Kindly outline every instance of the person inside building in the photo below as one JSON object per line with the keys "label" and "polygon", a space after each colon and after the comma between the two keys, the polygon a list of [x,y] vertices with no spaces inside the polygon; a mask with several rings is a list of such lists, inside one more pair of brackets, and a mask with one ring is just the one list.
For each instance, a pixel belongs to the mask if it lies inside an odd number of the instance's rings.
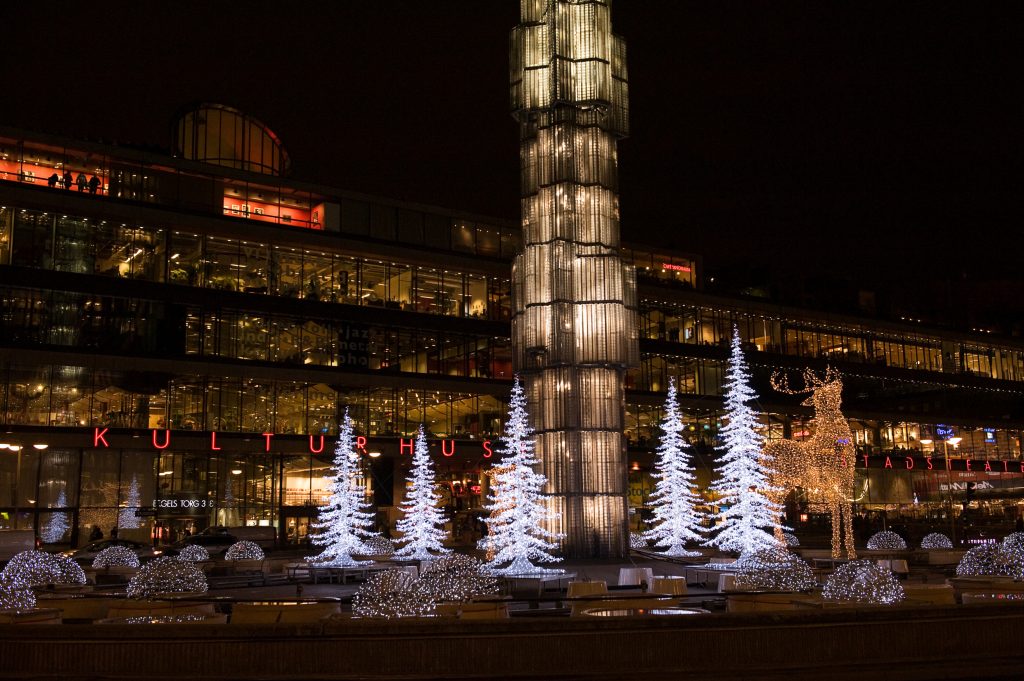
{"label": "person inside building", "polygon": [[55,172],[48,179],[48,186],[54,189],[60,180],[60,175]]}
{"label": "person inside building", "polygon": [[73,181],[73,177],[69,171],[65,171],[62,178],[61,185],[64,189],[70,189],[72,185]]}
{"label": "person inside building", "polygon": [[97,176],[93,175],[89,180],[88,185],[89,189],[89,193],[96,194],[101,182]]}
{"label": "person inside building", "polygon": [[97,541],[103,539],[103,533],[98,525],[93,525],[89,537],[89,541]]}
{"label": "person inside building", "polygon": [[83,192],[86,190],[88,182],[86,177],[84,173],[79,173],[76,179],[76,182],[79,192]]}

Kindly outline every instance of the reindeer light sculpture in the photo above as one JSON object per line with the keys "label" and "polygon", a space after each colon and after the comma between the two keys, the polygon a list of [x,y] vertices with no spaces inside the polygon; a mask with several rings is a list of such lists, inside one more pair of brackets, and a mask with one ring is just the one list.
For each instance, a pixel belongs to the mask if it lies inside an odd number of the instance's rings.
{"label": "reindeer light sculpture", "polygon": [[[770,441],[763,446],[763,453],[773,459],[774,470],[770,478],[773,501],[781,504],[790,491],[798,487],[803,489],[813,509],[830,512],[832,527],[832,557],[840,558],[844,547],[848,558],[856,558],[852,521],[852,497],[854,489],[854,469],[856,464],[852,433],[840,409],[843,385],[839,373],[827,368],[824,377],[820,378],[809,369],[804,371],[804,388],[799,390],[790,389],[787,376],[775,372],[771,379],[772,388],[786,394],[811,393],[810,397],[801,404],[815,408],[815,433],[809,440],[797,441],[787,439]],[[782,528],[777,526],[775,530],[776,539],[784,543]]]}

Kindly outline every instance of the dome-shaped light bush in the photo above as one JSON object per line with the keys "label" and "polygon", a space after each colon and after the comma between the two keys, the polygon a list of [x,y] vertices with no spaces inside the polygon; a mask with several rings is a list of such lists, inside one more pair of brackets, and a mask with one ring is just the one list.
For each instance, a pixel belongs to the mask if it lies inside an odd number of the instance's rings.
{"label": "dome-shaped light bush", "polygon": [[479,597],[498,593],[498,584],[496,578],[485,572],[483,564],[477,559],[461,554],[451,554],[426,562],[419,579],[414,586],[434,602],[468,601]]}
{"label": "dome-shaped light bush", "polygon": [[922,538],[921,545],[921,549],[952,549],[953,547],[952,543],[948,536],[941,533],[931,533]]}
{"label": "dome-shaped light bush", "polygon": [[363,541],[363,546],[365,555],[372,556],[392,556],[395,552],[395,544],[389,539],[379,535],[368,538]]}
{"label": "dome-shaped light bush", "polygon": [[353,614],[358,617],[379,618],[387,619],[409,617],[424,617],[432,614],[434,610],[434,603],[424,591],[415,587],[416,580],[407,572],[399,570],[388,570],[371,574],[353,596],[352,601]]}
{"label": "dome-shaped light bush", "polygon": [[92,564],[93,568],[123,567],[136,568],[140,567],[140,562],[135,552],[124,546],[111,546],[99,552],[95,557]]}
{"label": "dome-shaped light bush", "polygon": [[630,548],[633,549],[643,550],[648,548],[648,542],[643,533],[630,532],[629,539]]}
{"label": "dome-shaped light bush", "polygon": [[190,562],[168,557],[162,557],[145,564],[130,581],[126,594],[132,598],[149,598],[168,593],[205,593],[208,589],[206,578],[202,571]]}
{"label": "dome-shaped light bush", "polygon": [[226,560],[263,560],[265,556],[263,549],[257,544],[251,541],[243,540],[232,544],[226,552],[224,556]]}
{"label": "dome-shaped light bush", "polygon": [[1005,537],[1002,542],[1005,546],[1017,546],[1024,547],[1024,532],[1013,532]]}
{"label": "dome-shaped light bush", "polygon": [[12,580],[23,582],[32,586],[55,585],[59,584],[80,585],[86,583],[86,576],[81,567],[71,559],[59,554],[53,554],[42,551],[26,551],[17,554],[10,560],[0,575]]}
{"label": "dome-shaped light bush", "polygon": [[990,543],[977,546],[968,551],[963,557],[957,567],[956,572],[958,576],[1007,576],[1017,578],[1024,578],[1024,549],[1013,545]]}
{"label": "dome-shaped light bush", "polygon": [[180,551],[177,556],[178,560],[193,562],[201,562],[210,560],[210,556],[207,550],[204,546],[197,544],[189,544]]}
{"label": "dome-shaped light bush", "polygon": [[827,579],[823,591],[823,597],[829,601],[870,604],[893,604],[905,599],[904,589],[890,570],[868,560],[858,560],[841,565]]}
{"label": "dome-shaped light bush", "polygon": [[891,531],[882,531],[875,534],[868,540],[867,547],[870,550],[905,550],[907,547],[905,540],[899,535]]}
{"label": "dome-shaped light bush", "polygon": [[798,538],[793,534],[788,532],[784,532],[783,535],[786,545],[787,546],[792,548],[800,546],[800,542]]}
{"label": "dome-shaped light bush", "polygon": [[798,557],[783,549],[768,549],[749,554],[738,561],[739,565],[736,569],[735,586],[736,590],[805,591],[817,587],[817,581],[810,566]]}
{"label": "dome-shaped light bush", "polygon": [[35,609],[36,605],[35,595],[30,585],[17,578],[1,578],[0,583],[0,611],[6,611],[23,612]]}

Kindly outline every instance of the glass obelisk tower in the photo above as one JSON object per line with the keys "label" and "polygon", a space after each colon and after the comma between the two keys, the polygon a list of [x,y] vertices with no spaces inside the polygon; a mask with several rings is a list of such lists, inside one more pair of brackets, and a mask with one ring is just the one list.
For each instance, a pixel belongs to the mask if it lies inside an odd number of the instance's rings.
{"label": "glass obelisk tower", "polygon": [[628,551],[626,446],[624,431],[624,378],[627,368],[638,363],[635,271],[620,260],[616,141],[628,133],[627,91],[624,41],[611,32],[610,0],[521,0],[521,21],[511,36],[511,96],[513,113],[520,126],[523,250],[513,262],[513,344],[517,368],[525,382],[542,472],[548,477],[547,501],[561,516],[553,529],[566,535],[562,546],[565,557],[623,557]]}

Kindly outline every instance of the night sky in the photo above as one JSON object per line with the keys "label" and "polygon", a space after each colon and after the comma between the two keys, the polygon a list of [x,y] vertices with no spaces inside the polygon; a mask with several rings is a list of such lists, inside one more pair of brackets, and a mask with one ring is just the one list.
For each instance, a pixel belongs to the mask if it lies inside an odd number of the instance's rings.
{"label": "night sky", "polygon": [[[1014,26],[989,3],[745,3],[618,0],[612,23],[628,42],[633,135],[620,144],[623,230],[625,237],[703,254],[710,267],[740,263],[789,272],[851,272],[865,281],[887,278],[1020,276],[1021,117],[1019,74],[1012,70],[1021,52]],[[508,32],[519,16],[515,0],[374,1],[321,3],[209,2],[2,3],[3,63],[0,67],[0,123],[73,136],[169,147],[169,122],[180,105],[197,100],[225,102],[260,118],[281,136],[293,159],[294,177],[351,189],[515,219],[519,212],[517,130],[507,111]]]}

